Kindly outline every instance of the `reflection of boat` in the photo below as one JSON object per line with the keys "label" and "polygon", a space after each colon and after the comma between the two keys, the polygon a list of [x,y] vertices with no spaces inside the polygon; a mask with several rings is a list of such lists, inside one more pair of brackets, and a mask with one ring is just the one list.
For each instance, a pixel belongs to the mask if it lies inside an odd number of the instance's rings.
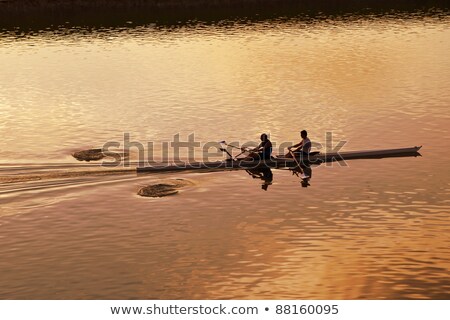
{"label": "reflection of boat", "polygon": [[360,159],[377,159],[393,157],[401,157],[420,156],[419,151],[421,147],[411,147],[408,148],[372,150],[360,151],[332,152],[326,153],[318,152],[310,155],[306,158],[302,156],[296,159],[288,158],[281,156],[273,157],[267,160],[258,160],[230,159],[221,161],[201,162],[183,162],[167,164],[159,164],[157,163],[153,165],[137,167],[137,172],[159,172],[200,169],[207,170],[247,169],[266,168],[294,168],[298,166],[297,162],[304,163],[317,163],[338,161]]}

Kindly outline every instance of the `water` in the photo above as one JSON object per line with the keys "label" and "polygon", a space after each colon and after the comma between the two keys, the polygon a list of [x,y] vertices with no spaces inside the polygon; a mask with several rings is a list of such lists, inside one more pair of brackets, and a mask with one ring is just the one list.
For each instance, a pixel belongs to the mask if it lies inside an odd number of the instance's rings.
{"label": "water", "polygon": [[[443,12],[434,14],[350,15],[312,18],[298,17],[257,21],[238,20],[170,26],[150,25],[109,28],[61,27],[49,30],[2,32],[0,36],[0,203],[0,278],[0,298],[43,299],[184,299],[403,299],[420,298],[449,299],[450,286],[450,191],[448,163],[450,105],[449,16]],[[273,184],[264,192],[259,181],[241,171],[210,173],[184,173],[136,176],[131,169],[112,172],[72,159],[71,151],[101,146],[107,141],[122,141],[124,131],[136,141],[168,141],[178,132],[184,140],[193,131],[198,141],[256,140],[261,132],[270,132],[272,142],[297,141],[299,129],[307,128],[313,141],[324,143],[326,132],[332,132],[335,141],[346,140],[345,150],[421,146],[422,157],[353,161],[346,167],[337,165],[316,167],[308,188],[302,188],[297,177],[286,171],[275,170]],[[135,195],[140,186],[171,178],[187,178],[195,184],[182,190],[178,195],[160,199],[141,198]]]}

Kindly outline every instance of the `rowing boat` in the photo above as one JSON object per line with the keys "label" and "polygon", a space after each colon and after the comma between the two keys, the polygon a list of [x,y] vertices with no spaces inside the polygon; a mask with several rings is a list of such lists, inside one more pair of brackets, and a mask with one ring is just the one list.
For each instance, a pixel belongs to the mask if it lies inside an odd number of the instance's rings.
{"label": "rowing boat", "polygon": [[401,157],[420,156],[419,150],[422,146],[415,147],[392,149],[371,150],[338,152],[321,152],[313,153],[307,157],[300,156],[295,159],[282,156],[273,157],[267,160],[259,160],[251,161],[240,159],[230,159],[221,161],[201,162],[182,162],[167,164],[158,163],[153,165],[139,166],[136,168],[137,172],[165,172],[172,171],[195,170],[199,169],[208,170],[246,169],[267,168],[294,168],[298,166],[297,162],[304,163],[311,163],[315,164],[319,163],[360,159],[377,159],[393,157]]}

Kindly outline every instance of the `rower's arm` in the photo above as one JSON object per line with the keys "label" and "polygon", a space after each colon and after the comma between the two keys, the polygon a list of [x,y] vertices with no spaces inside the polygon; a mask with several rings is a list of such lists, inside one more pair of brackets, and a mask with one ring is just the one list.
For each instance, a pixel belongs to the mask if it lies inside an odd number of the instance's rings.
{"label": "rower's arm", "polygon": [[289,149],[289,150],[293,148],[297,148],[302,146],[303,145],[303,141],[302,141],[298,143],[287,148]]}
{"label": "rower's arm", "polygon": [[[248,151],[253,152],[257,152],[262,149],[263,149],[263,147],[261,143],[260,145],[259,145],[256,147],[252,149],[248,149]],[[242,148],[240,149],[244,151],[246,149]]]}
{"label": "rower's arm", "polygon": [[259,149],[262,151],[268,148],[272,147],[271,143],[266,143],[265,145],[261,145]]}
{"label": "rower's arm", "polygon": [[257,152],[260,151],[264,150],[266,148],[267,144],[265,145],[262,144],[264,143],[260,143],[253,151]]}

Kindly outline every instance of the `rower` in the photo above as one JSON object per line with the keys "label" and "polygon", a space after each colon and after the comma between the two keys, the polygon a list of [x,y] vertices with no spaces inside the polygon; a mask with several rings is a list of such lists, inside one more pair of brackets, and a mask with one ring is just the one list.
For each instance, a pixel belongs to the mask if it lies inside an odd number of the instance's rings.
{"label": "rower", "polygon": [[[270,160],[272,151],[272,144],[270,140],[268,139],[268,135],[264,133],[260,135],[261,143],[256,148],[252,149],[250,154],[244,159],[247,160],[260,160],[258,159],[266,160]],[[243,152],[246,148],[242,148]]]}
{"label": "rower", "polygon": [[288,148],[289,152],[284,156],[287,157],[292,158],[292,154],[291,153],[292,149],[296,149],[293,152],[297,158],[300,155],[304,156],[308,156],[310,154],[311,148],[311,142],[309,138],[307,136],[307,131],[303,129],[300,133],[302,139],[299,143],[289,147]]}

